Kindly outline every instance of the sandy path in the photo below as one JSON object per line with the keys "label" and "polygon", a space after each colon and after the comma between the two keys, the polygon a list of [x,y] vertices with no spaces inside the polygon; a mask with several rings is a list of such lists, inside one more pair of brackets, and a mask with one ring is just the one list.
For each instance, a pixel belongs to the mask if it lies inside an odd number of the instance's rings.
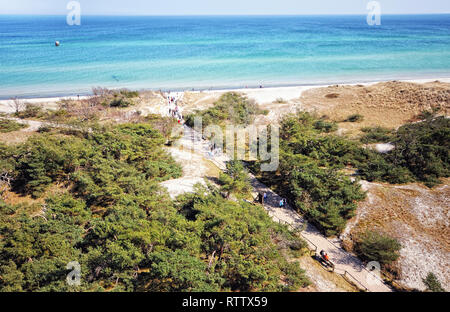
{"label": "sandy path", "polygon": [[[306,222],[304,218],[297,213],[289,206],[281,209],[278,205],[281,197],[250,174],[251,182],[255,192],[267,193],[268,197],[264,207],[269,215],[274,221],[288,224],[297,229],[303,229],[301,233],[311,248],[318,251],[325,250],[330,257],[330,259],[335,265],[335,272],[342,275],[356,284],[359,288],[373,292],[388,292],[392,290],[377,277],[365,269],[363,263],[354,255],[341,248],[339,239],[331,240],[322,235],[314,226]],[[178,150],[186,150],[203,158],[211,161],[223,171],[226,167],[226,163],[230,158],[219,151],[214,155],[210,155],[209,142],[202,139],[201,135],[190,128],[184,125],[184,133],[182,137],[175,145]],[[183,161],[195,161],[195,156],[189,160],[184,158]],[[178,185],[182,189],[182,185]]]}
{"label": "sandy path", "polygon": [[[312,248],[318,251],[325,250],[329,255],[331,260],[335,265],[335,272],[345,276],[351,280],[359,287],[370,291],[381,292],[392,291],[388,287],[365,269],[361,261],[355,256],[343,250],[340,246],[340,242],[336,240],[332,241],[323,236],[315,227],[308,223],[297,213],[290,207],[283,208],[277,207],[281,197],[250,174],[251,182],[255,192],[266,192],[268,197],[264,207],[270,216],[277,222],[285,223],[297,229],[303,229],[301,234]],[[226,162],[230,160],[228,156],[220,151],[213,154],[210,151],[210,143],[202,138],[200,134],[187,126],[183,126],[183,136],[176,142],[174,146],[169,150],[176,160],[180,161],[183,165],[184,176],[182,178],[166,181],[161,184],[167,187],[173,198],[180,194],[193,191],[194,185],[198,183],[204,183],[203,178],[207,175],[207,171],[201,163],[209,160],[222,170],[226,169]],[[9,118],[30,125],[21,131],[35,131],[44,125],[53,125],[50,123],[45,123],[38,121]]]}
{"label": "sandy path", "polygon": [[167,148],[172,157],[181,165],[183,172],[182,177],[161,182],[160,185],[167,189],[172,199],[184,193],[194,192],[194,186],[199,183],[205,185],[204,177],[208,176],[208,169],[205,163],[206,161],[201,155],[195,154],[188,150],[184,150],[176,147]]}
{"label": "sandy path", "polygon": [[[23,124],[28,126],[25,128],[20,129],[19,131],[28,132],[34,132],[38,130],[41,126],[48,126],[52,125],[49,123],[45,123],[40,121],[31,120],[19,119],[21,118],[6,117],[8,118],[3,118],[5,119],[12,120],[18,123]],[[2,119],[1,117],[0,120]]]}
{"label": "sandy path", "polygon": [[281,197],[251,175],[251,183],[255,190],[262,193],[266,192],[268,196],[265,206],[266,211],[275,221],[290,225],[295,228],[302,230],[301,235],[307,242],[310,247],[318,252],[322,250],[328,253],[330,259],[335,265],[335,272],[343,275],[356,284],[359,288],[366,289],[373,292],[388,292],[392,290],[387,286],[374,275],[366,270],[362,262],[354,255],[346,251],[341,247],[338,239],[332,240],[325,237],[319,230],[309,223],[289,206],[285,208],[280,208],[279,204]]}

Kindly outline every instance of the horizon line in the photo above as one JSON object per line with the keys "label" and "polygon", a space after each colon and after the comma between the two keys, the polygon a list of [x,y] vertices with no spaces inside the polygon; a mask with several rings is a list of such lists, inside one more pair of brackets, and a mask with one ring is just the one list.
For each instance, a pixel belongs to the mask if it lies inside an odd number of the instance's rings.
{"label": "horizon line", "polygon": [[[92,13],[84,14],[83,12],[82,16],[109,16],[113,17],[115,16],[130,17],[134,16],[141,17],[180,17],[187,16],[198,17],[205,16],[203,17],[214,16],[220,17],[233,16],[366,16],[368,13],[343,13],[337,14],[331,13],[327,13],[297,14],[113,14],[115,13],[107,14],[90,14]],[[0,16],[66,16],[66,14],[49,14],[17,13],[0,13]],[[403,16],[412,15],[450,15],[450,12],[432,12],[428,13],[382,13],[382,15],[405,15]]]}

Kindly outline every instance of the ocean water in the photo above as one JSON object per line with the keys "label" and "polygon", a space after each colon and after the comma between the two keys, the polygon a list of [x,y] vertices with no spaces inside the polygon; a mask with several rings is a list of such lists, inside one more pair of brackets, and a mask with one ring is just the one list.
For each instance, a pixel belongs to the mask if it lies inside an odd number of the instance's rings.
{"label": "ocean water", "polygon": [[[0,98],[71,95],[88,93],[93,86],[117,88],[174,90],[271,86],[373,81],[391,79],[404,79],[450,77],[450,15],[383,15],[380,26],[368,26],[364,16],[253,16],[165,17],[118,17],[82,16],[81,26],[67,26],[65,16],[0,16]],[[55,47],[55,40],[61,41],[61,46]]]}

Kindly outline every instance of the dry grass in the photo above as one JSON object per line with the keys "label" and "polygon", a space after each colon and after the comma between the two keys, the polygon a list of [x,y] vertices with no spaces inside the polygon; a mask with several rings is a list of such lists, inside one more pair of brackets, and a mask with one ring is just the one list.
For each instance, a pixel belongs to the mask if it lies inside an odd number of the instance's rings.
{"label": "dry grass", "polygon": [[320,264],[309,256],[304,256],[297,259],[300,265],[306,272],[306,274],[313,283],[306,291],[333,292],[356,292],[360,290],[348,282],[341,276],[335,273],[329,272],[322,268]]}
{"label": "dry grass", "polygon": [[391,185],[387,184],[363,182],[363,188],[368,191],[368,196],[365,202],[361,203],[358,208],[356,217],[349,222],[342,237],[347,247],[351,249],[352,245],[352,239],[367,229],[377,229],[399,240],[402,246],[397,266],[400,271],[399,284],[410,288],[425,289],[421,280],[430,272],[435,272],[445,289],[450,289],[450,275],[448,255],[450,251],[450,233],[449,220],[450,210],[448,204],[448,199],[450,195],[449,179],[444,179],[443,185],[430,189],[417,183],[402,185]]}
{"label": "dry grass", "polygon": [[34,132],[26,131],[18,130],[20,131],[16,131],[7,133],[0,133],[0,142],[2,142],[8,145],[14,145],[19,144],[24,142],[30,137],[34,134]]}
{"label": "dry grass", "polygon": [[422,111],[437,107],[441,107],[441,113],[448,115],[450,111],[450,83],[431,82],[423,84],[402,82],[384,82],[368,86],[356,85],[358,86],[338,85],[321,88],[316,88],[305,91],[300,99],[303,109],[309,111],[327,115],[334,121],[341,121],[353,114],[359,114],[365,117],[360,123],[342,122],[339,127],[346,133],[352,135],[359,134],[359,128],[373,126],[380,126],[390,128],[396,128],[407,122],[412,120]]}

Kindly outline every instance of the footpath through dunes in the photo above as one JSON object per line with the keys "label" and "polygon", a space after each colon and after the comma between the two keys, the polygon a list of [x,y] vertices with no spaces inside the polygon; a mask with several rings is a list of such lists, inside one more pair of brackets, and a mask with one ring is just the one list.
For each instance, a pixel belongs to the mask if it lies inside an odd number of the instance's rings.
{"label": "footpath through dunes", "polygon": [[[274,221],[285,224],[294,229],[299,231],[300,235],[306,240],[311,250],[318,252],[322,250],[326,251],[335,265],[334,272],[341,275],[351,282],[356,285],[359,289],[372,292],[388,292],[392,291],[375,273],[367,270],[361,260],[354,255],[346,251],[342,248],[338,239],[331,240],[327,238],[316,228],[308,222],[288,205],[283,208],[279,208],[279,203],[282,198],[277,194],[250,174],[251,183],[255,193],[267,193],[267,199],[263,207]],[[202,138],[201,134],[184,125],[182,137],[176,142],[174,148],[199,155],[215,164],[221,170],[226,170],[226,162],[231,159],[219,149],[211,153],[210,142]],[[197,161],[194,155],[191,161]]]}
{"label": "footpath through dunes", "polygon": [[326,237],[314,226],[308,222],[288,205],[285,207],[279,207],[279,203],[282,198],[268,187],[251,175],[251,183],[255,191],[259,193],[265,193],[268,195],[264,207],[273,220],[287,225],[294,229],[298,229],[301,235],[306,241],[311,249],[318,253],[323,250],[329,255],[330,261],[334,263],[335,267],[334,272],[343,276],[356,285],[360,289],[372,292],[388,292],[392,291],[375,272],[369,272],[358,257],[346,251],[341,247],[341,243],[339,239],[330,239]]}

